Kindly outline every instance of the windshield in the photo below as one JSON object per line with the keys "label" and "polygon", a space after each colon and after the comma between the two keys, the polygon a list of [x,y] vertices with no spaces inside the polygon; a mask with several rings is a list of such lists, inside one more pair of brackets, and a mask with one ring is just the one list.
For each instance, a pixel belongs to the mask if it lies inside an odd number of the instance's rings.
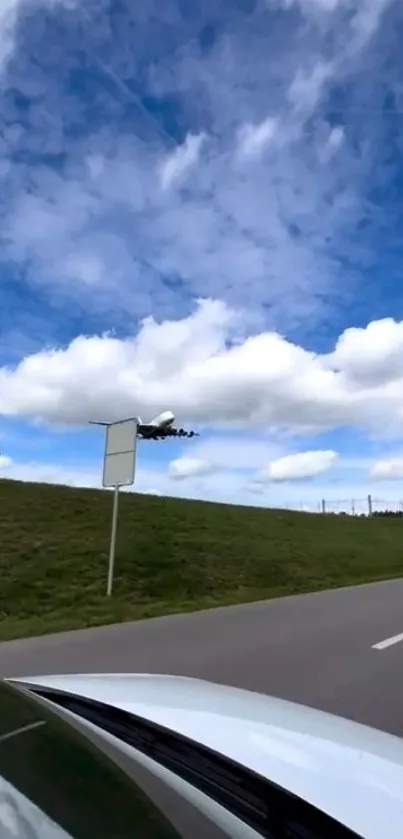
{"label": "windshield", "polygon": [[157,804],[147,797],[137,785],[100,751],[57,717],[38,707],[9,688],[0,687],[0,839],[88,839],[88,833],[101,839],[127,839],[136,835],[149,839],[177,839],[180,835],[164,816]]}

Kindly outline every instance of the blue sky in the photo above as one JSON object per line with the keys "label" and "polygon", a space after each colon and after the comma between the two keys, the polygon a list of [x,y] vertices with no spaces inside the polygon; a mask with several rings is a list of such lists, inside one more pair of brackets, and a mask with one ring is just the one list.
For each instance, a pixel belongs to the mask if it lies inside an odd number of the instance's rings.
{"label": "blue sky", "polygon": [[0,450],[0,475],[99,486],[103,446],[102,432],[87,426],[88,419],[108,419],[135,413],[147,419],[162,410],[172,409],[180,422],[199,428],[200,438],[182,443],[140,444],[136,486],[137,490],[254,504],[316,507],[322,497],[333,500],[376,498],[400,503],[403,472],[403,296],[401,288],[403,196],[403,63],[399,35],[403,21],[403,8],[399,0],[237,0],[114,2],[86,0],[7,1],[0,16]]}

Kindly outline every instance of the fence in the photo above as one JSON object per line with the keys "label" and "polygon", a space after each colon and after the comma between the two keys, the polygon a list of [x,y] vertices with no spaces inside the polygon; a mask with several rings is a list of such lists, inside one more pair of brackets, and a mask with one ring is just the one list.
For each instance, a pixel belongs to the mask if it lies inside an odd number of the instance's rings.
{"label": "fence", "polygon": [[324,514],[363,516],[372,517],[376,516],[403,517],[403,501],[392,501],[375,498],[370,494],[364,499],[353,499],[328,501],[323,498],[319,506],[319,511]]}

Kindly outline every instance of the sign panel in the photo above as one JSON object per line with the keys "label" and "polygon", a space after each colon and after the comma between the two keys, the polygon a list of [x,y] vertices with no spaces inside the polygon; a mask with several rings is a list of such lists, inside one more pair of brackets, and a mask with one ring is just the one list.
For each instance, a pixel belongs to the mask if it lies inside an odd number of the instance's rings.
{"label": "sign panel", "polygon": [[137,433],[137,420],[125,420],[125,421],[114,423],[107,427],[103,474],[103,487],[108,488],[120,486],[128,486],[134,484],[135,468]]}

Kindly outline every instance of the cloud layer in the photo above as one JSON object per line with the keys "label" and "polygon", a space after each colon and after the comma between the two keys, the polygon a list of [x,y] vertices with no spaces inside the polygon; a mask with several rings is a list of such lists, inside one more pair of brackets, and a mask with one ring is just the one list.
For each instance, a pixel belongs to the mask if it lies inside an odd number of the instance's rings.
{"label": "cloud layer", "polygon": [[[362,217],[370,209],[367,188],[375,166],[374,127],[350,125],[348,103],[335,94],[349,85],[354,106],[366,96],[361,72],[369,49],[378,57],[379,44],[373,44],[393,3],[386,0],[358,0],[353,4],[334,0],[289,0],[233,5],[196,4],[187,15],[175,0],[156,10],[151,0],[140,7],[124,2],[117,17],[108,1],[19,3],[8,2],[4,19],[5,46],[1,83],[6,95],[0,104],[0,116],[4,129],[0,153],[2,258],[17,283],[18,294],[34,295],[55,312],[54,319],[89,317],[127,329],[126,317],[134,321],[153,312],[159,318],[189,312],[195,297],[218,297],[281,330],[312,329],[336,306],[335,293],[354,294],[357,280],[350,250],[350,230],[358,232]],[[51,327],[44,316],[43,329]],[[350,264],[346,271],[346,247]]]}
{"label": "cloud layer", "polygon": [[152,318],[145,319],[135,337],[120,339],[108,335],[76,338],[64,349],[46,349],[28,356],[18,366],[0,369],[0,415],[21,416],[62,423],[85,423],[92,419],[116,419],[133,414],[148,418],[165,409],[173,410],[180,420],[194,423],[259,427],[263,429],[287,429],[296,433],[310,433],[349,425],[381,432],[389,430],[401,433],[403,425],[403,323],[387,319],[369,324],[366,328],[344,330],[330,354],[311,353],[274,332],[265,331],[250,337],[242,337],[242,318],[220,301],[203,300],[189,317],[175,321],[158,322]]}

